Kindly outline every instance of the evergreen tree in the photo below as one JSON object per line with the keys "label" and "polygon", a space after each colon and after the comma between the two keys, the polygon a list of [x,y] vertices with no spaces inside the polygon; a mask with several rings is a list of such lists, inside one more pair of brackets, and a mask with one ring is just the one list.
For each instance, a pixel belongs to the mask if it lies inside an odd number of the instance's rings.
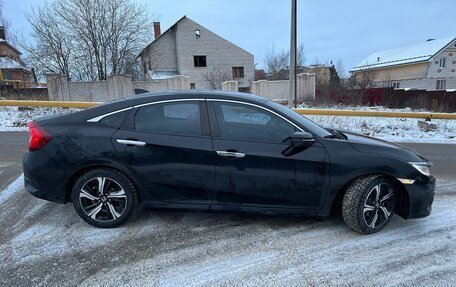
{"label": "evergreen tree", "polygon": [[336,88],[340,87],[341,85],[340,78],[336,69],[333,63],[330,67],[330,77],[329,82],[331,87]]}

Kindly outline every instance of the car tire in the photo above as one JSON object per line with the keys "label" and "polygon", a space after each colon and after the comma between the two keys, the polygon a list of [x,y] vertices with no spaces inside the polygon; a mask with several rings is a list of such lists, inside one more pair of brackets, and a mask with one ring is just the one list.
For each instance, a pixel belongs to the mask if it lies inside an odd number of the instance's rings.
{"label": "car tire", "polygon": [[88,223],[94,226],[102,228],[113,228],[121,225],[131,218],[138,206],[138,197],[136,189],[131,180],[124,174],[116,170],[108,168],[96,168],[86,172],[79,177],[75,182],[72,189],[72,200],[74,208],[81,218]]}
{"label": "car tire", "polygon": [[388,178],[380,175],[373,175],[359,178],[348,185],[342,203],[342,215],[346,224],[353,230],[363,234],[371,234],[379,231],[387,225],[394,213],[395,204],[394,185]]}

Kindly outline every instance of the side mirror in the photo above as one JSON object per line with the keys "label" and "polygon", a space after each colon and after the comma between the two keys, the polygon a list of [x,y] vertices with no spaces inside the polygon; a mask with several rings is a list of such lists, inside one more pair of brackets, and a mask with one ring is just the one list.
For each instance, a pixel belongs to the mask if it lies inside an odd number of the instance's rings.
{"label": "side mirror", "polygon": [[292,147],[295,148],[307,147],[311,145],[315,142],[315,140],[312,134],[305,132],[294,132],[290,137]]}
{"label": "side mirror", "polygon": [[298,153],[304,150],[315,142],[315,140],[312,134],[305,132],[295,132],[289,137],[290,141],[290,145],[286,149],[282,151],[282,154],[287,157]]}

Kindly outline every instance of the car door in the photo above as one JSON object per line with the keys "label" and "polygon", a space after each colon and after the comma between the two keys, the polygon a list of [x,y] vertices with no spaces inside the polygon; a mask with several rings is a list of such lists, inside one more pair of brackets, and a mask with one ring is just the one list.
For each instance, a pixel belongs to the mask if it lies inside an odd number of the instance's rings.
{"label": "car door", "polygon": [[214,183],[214,155],[207,116],[205,100],[187,100],[183,99],[147,104],[143,105],[132,110],[123,126],[111,138],[119,157],[131,170],[149,195],[154,199],[162,203],[185,204],[210,204],[212,191]]}
{"label": "car door", "polygon": [[306,149],[296,154],[286,157],[282,152],[290,146],[288,137],[299,128],[286,120],[278,114],[254,104],[238,102],[208,99],[208,103],[214,149],[217,155],[215,159],[216,173],[214,200],[214,205],[254,206],[314,208],[319,208],[328,181],[327,174],[329,170],[326,149],[317,141]]}

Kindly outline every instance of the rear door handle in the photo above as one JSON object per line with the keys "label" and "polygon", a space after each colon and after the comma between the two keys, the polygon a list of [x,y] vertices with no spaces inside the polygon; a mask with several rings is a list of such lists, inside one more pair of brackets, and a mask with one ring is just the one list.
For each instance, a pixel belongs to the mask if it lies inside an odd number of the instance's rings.
{"label": "rear door handle", "polygon": [[146,144],[146,142],[134,140],[118,139],[115,140],[120,144],[123,144],[129,146],[145,146]]}
{"label": "rear door handle", "polygon": [[238,152],[222,151],[216,151],[217,154],[224,157],[233,158],[241,158],[245,157],[245,154],[243,153]]}

